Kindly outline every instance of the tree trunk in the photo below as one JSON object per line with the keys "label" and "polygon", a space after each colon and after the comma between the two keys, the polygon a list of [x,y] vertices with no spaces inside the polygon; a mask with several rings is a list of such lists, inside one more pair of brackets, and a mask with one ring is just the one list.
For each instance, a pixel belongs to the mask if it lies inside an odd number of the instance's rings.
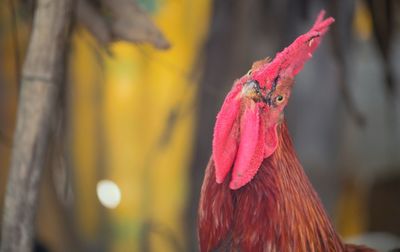
{"label": "tree trunk", "polygon": [[17,118],[17,124],[14,136],[11,164],[9,172],[9,177],[5,199],[1,246],[1,252],[16,251],[31,251],[33,242],[36,210],[40,176],[44,165],[44,156],[47,146],[50,121],[62,78],[66,41],[68,36],[71,14],[72,0],[38,0],[35,14],[31,39],[22,73],[21,88]]}

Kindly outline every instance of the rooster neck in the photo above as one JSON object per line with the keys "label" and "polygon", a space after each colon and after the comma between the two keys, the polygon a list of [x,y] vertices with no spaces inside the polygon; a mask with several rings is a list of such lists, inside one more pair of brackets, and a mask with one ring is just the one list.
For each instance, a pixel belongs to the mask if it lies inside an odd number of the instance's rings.
{"label": "rooster neck", "polygon": [[286,124],[282,123],[279,128],[279,146],[273,155],[269,158],[264,160],[257,175],[246,187],[233,194],[235,203],[236,224],[242,235],[248,239],[258,231],[260,235],[261,244],[266,240],[270,241],[270,246],[278,251],[282,251],[291,248],[295,251],[341,251],[343,247],[342,243],[334,229],[316,193],[304,171],[296,155]]}
{"label": "rooster neck", "polygon": [[234,251],[238,249],[242,251],[343,251],[343,244],[334,229],[317,195],[296,156],[287,128],[286,123],[282,123],[279,128],[279,146],[273,155],[269,158],[264,160],[254,179],[241,189],[233,191],[228,188],[229,178],[222,184],[216,184],[213,174],[215,169],[211,160],[207,169],[202,191],[199,213],[199,234],[202,251],[209,251],[218,247],[228,251]]}

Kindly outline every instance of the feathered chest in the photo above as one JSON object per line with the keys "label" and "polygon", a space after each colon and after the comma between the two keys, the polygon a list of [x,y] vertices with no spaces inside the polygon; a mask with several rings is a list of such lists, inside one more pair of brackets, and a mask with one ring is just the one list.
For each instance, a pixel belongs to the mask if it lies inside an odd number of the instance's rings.
{"label": "feathered chest", "polygon": [[296,157],[289,137],[281,136],[287,134],[286,124],[281,126],[280,133],[280,145],[275,153],[269,158],[264,160],[257,174],[250,183],[238,190],[229,190],[228,180],[221,184],[215,183],[213,161],[211,160],[207,168],[205,181],[203,185],[199,211],[199,236],[202,251],[343,251],[343,245],[333,228],[317,196]]}

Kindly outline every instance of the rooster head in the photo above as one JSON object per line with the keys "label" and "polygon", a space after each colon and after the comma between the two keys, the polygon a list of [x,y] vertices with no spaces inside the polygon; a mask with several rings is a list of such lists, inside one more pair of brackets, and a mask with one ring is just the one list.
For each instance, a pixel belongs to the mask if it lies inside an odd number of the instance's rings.
{"label": "rooster head", "polygon": [[229,186],[232,190],[238,189],[248,183],[256,174],[263,160],[273,154],[278,145],[278,136],[277,127],[283,118],[283,111],[289,100],[295,77],[302,68],[307,60],[311,58],[314,51],[319,44],[322,37],[326,32],[330,24],[334,22],[333,18],[324,19],[324,11],[321,11],[310,31],[298,37],[290,46],[279,52],[273,60],[268,58],[254,63],[250,71],[245,75],[236,81],[227,96],[217,117],[214,131],[212,156],[215,166],[216,183],[222,183],[231,170],[231,180]]}

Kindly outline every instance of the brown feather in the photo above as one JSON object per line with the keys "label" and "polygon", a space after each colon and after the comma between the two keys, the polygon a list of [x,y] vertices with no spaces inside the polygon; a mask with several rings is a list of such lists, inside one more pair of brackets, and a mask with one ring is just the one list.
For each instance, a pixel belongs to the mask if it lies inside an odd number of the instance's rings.
{"label": "brown feather", "polygon": [[279,146],[273,155],[264,160],[258,172],[252,181],[238,190],[229,190],[229,179],[225,179],[224,183],[218,185],[215,181],[215,169],[212,158],[207,167],[201,193],[199,212],[199,231],[200,248],[202,252],[215,251],[308,251],[375,251],[373,250],[354,250],[354,246],[344,244],[334,229],[316,193],[308,179],[295,153],[287,128],[285,121],[279,127]]}

